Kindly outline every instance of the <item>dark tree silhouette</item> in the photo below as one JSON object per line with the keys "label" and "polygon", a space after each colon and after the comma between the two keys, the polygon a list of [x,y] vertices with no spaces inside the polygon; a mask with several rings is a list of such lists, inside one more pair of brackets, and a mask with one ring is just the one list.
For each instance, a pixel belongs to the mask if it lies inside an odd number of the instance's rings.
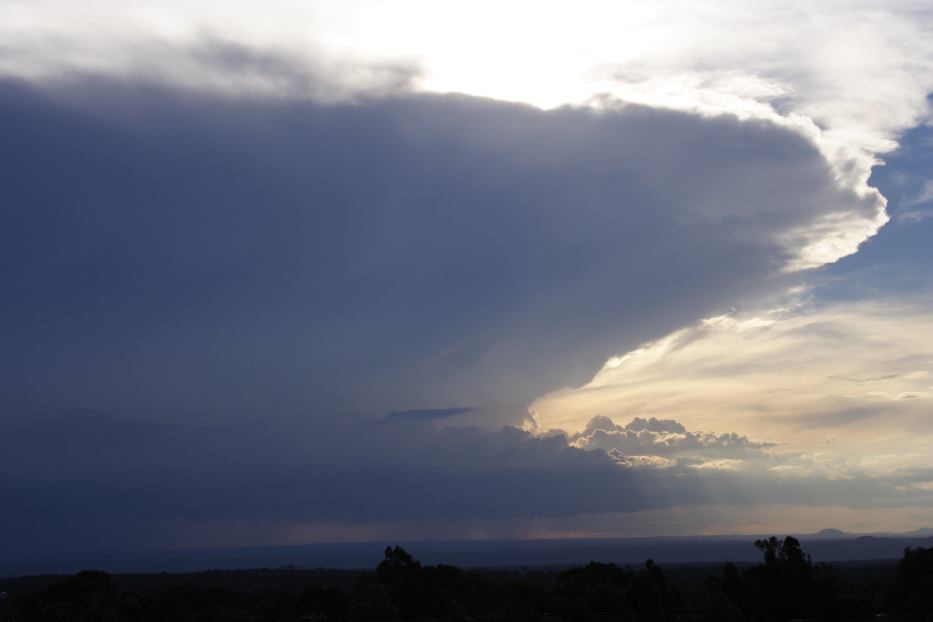
{"label": "dark tree silhouette", "polygon": [[[236,621],[261,620],[297,622],[402,621],[485,622],[546,620],[550,622],[785,622],[789,620],[815,620],[827,622],[856,622],[870,619],[885,597],[891,621],[933,621],[933,549],[907,549],[897,568],[881,563],[865,570],[849,565],[838,573],[828,566],[813,563],[796,538],[769,538],[754,543],[762,555],[761,563],[743,568],[728,562],[716,576],[708,576],[709,568],[683,566],[665,571],[650,559],[640,568],[593,562],[583,566],[565,569],[531,569],[465,570],[447,565],[424,565],[400,547],[389,547],[375,571],[273,570],[203,573],[192,575],[111,575],[89,570],[70,577],[42,579],[38,589],[16,589],[16,580],[0,579],[0,591],[9,595],[0,599],[0,622],[93,622]],[[303,571],[310,584],[298,578]]]}
{"label": "dark tree silhouette", "polygon": [[896,577],[889,591],[887,601],[890,608],[903,620],[928,622],[933,619],[933,548],[908,548],[904,552],[904,556],[898,563]]}
{"label": "dark tree silhouette", "polygon": [[748,568],[741,575],[734,564],[725,564],[721,576],[708,582],[711,606],[723,611],[723,618],[736,619],[736,606],[747,619],[764,622],[775,622],[798,619],[849,622],[872,619],[874,612],[873,601],[865,595],[846,593],[841,589],[831,567],[821,564],[814,564],[797,539],[791,536],[781,539],[772,537],[755,541],[755,547],[762,552],[764,563]]}

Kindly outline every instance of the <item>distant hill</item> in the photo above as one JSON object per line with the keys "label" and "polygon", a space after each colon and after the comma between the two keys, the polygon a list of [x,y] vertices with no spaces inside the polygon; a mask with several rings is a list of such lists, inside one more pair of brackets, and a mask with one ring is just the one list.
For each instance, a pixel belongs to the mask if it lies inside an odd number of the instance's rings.
{"label": "distant hill", "polygon": [[[115,572],[189,572],[211,569],[277,568],[283,567],[352,569],[370,569],[380,561],[386,544],[399,544],[426,564],[444,563],[465,567],[506,567],[579,565],[592,561],[639,564],[650,558],[660,563],[688,563],[759,562],[761,555],[751,543],[760,536],[738,535],[675,537],[591,539],[426,541],[295,545],[168,551],[76,558],[0,559],[0,576],[74,572],[90,568]],[[874,535],[849,534],[835,529],[826,529],[813,534],[796,534],[803,548],[816,562],[899,559],[906,547],[933,547],[933,529],[922,529],[906,534]]]}
{"label": "distant hill", "polygon": [[933,536],[933,528],[929,527],[923,527],[900,535],[911,536],[926,537]]}
{"label": "distant hill", "polygon": [[827,539],[848,538],[852,538],[853,535],[837,529],[827,528],[810,535],[809,537],[816,539]]}

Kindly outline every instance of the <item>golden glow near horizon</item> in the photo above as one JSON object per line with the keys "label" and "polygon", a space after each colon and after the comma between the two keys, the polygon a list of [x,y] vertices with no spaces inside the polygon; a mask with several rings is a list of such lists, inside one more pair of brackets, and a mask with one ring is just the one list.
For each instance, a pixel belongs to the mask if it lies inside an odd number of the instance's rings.
{"label": "golden glow near horizon", "polygon": [[806,452],[813,457],[812,467],[826,469],[844,458],[845,468],[887,473],[900,468],[929,466],[929,447],[933,432],[933,420],[929,415],[933,406],[933,319],[921,309],[886,301],[840,305],[817,309],[782,310],[761,316],[743,317],[724,316],[708,319],[608,362],[588,385],[543,396],[532,405],[542,428],[558,428],[573,432],[582,429],[590,418],[601,414],[623,425],[634,417],[675,419],[691,430],[735,432],[757,440],[777,443],[773,453]]}

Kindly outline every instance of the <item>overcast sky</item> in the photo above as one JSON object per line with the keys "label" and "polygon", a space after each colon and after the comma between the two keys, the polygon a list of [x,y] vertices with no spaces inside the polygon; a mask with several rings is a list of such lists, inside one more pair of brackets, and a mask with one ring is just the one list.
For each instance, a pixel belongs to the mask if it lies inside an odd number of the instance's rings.
{"label": "overcast sky", "polygon": [[929,126],[933,71],[933,13],[926,2],[653,2],[237,2],[0,0],[0,505],[0,552],[105,552],[178,547],[391,539],[788,532],[831,527],[855,531],[908,530],[933,523],[933,131]]}

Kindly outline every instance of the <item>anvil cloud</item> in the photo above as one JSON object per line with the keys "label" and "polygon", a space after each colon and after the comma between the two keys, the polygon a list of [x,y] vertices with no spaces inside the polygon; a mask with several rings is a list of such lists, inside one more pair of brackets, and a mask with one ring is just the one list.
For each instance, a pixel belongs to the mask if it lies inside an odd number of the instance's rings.
{"label": "anvil cloud", "polygon": [[[886,198],[868,183],[872,168],[906,130],[926,120],[933,75],[930,16],[922,6],[896,1],[880,11],[859,3],[785,4],[662,2],[638,9],[617,3],[545,4],[340,3],[84,3],[43,2],[0,2],[0,342],[0,432],[15,443],[0,459],[2,505],[26,509],[0,518],[18,543],[0,543],[0,552],[129,548],[412,535],[493,533],[524,535],[535,522],[711,506],[746,507],[765,502],[799,506],[869,508],[874,516],[931,505],[929,457],[919,446],[913,460],[870,463],[852,458],[860,437],[847,437],[836,454],[818,449],[860,406],[786,400],[780,417],[734,417],[744,396],[760,387],[748,379],[768,361],[798,387],[810,386],[792,366],[824,372],[869,334],[910,342],[893,324],[872,332],[873,306],[820,307],[820,321],[806,315],[739,317],[729,309],[773,307],[815,269],[853,254],[887,222]],[[911,346],[916,354],[890,384],[922,382],[932,346],[925,327]],[[814,341],[825,345],[841,326],[851,329],[827,359],[800,354]],[[868,356],[844,377],[871,378],[883,364]],[[808,421],[820,438],[788,435],[786,421]],[[688,390],[695,375],[727,397]],[[904,409],[903,419],[926,431],[917,410]],[[923,327],[923,310],[906,314],[911,328]]]}

